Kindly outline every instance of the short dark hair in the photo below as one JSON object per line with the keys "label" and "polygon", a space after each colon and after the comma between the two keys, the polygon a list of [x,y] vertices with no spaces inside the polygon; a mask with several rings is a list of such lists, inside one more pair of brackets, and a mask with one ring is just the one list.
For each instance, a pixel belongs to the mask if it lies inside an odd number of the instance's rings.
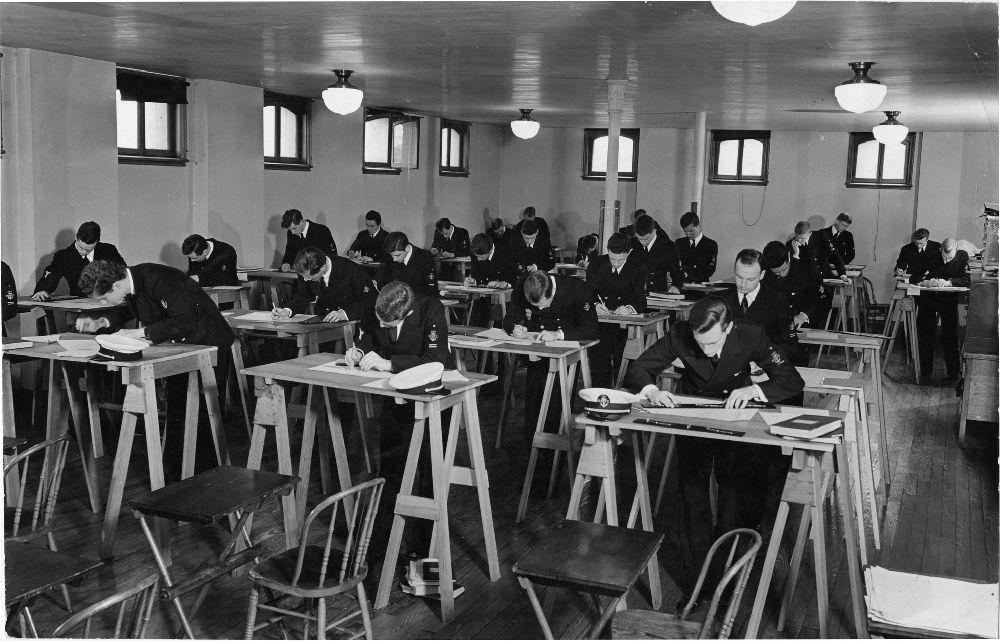
{"label": "short dark hair", "polygon": [[522,235],[526,235],[530,236],[538,233],[539,229],[538,225],[533,218],[528,218],[522,223],[521,230]]}
{"label": "short dark hair", "polygon": [[680,224],[682,228],[686,228],[690,226],[696,226],[700,225],[700,219],[698,215],[694,212],[688,211],[683,214],[680,218]]}
{"label": "short dark hair", "polygon": [[536,210],[534,206],[528,206],[523,210],[522,215],[527,219],[534,218],[536,214]]}
{"label": "short dark hair", "polygon": [[76,238],[85,244],[92,244],[100,241],[101,235],[101,229],[99,223],[92,221],[88,221],[81,224],[76,233]]}
{"label": "short dark hair", "polygon": [[384,243],[384,249],[385,253],[389,253],[397,251],[404,251],[410,243],[406,234],[400,231],[395,231],[389,233]]}
{"label": "short dark hair", "polygon": [[529,303],[536,304],[544,298],[549,298],[553,296],[553,280],[547,272],[539,269],[527,275],[524,280],[523,287],[524,294]]}
{"label": "short dark hair", "polygon": [[850,214],[845,212],[841,212],[836,218],[837,221],[846,222],[849,226],[853,222]]}
{"label": "short dark hair", "polygon": [[84,267],[78,282],[78,287],[84,295],[91,297],[97,297],[105,295],[111,290],[114,283],[127,277],[126,265],[114,261],[102,260],[96,260]]}
{"label": "short dark hair", "polygon": [[495,231],[499,230],[503,226],[505,226],[505,222],[499,217],[493,219],[491,223],[491,229]]}
{"label": "short dark hair", "polygon": [[451,221],[446,217],[442,217],[436,222],[435,226],[436,230],[443,233],[446,230],[452,227]]}
{"label": "short dark hair", "polygon": [[415,304],[415,294],[410,285],[400,281],[391,281],[383,287],[377,297],[375,304],[375,312],[378,319],[386,323],[397,321],[405,317]]}
{"label": "short dark hair", "polygon": [[613,233],[607,243],[607,248],[608,252],[617,254],[624,253],[630,248],[630,240],[626,234],[622,233]]}
{"label": "short dark hair", "polygon": [[634,211],[631,216],[633,221],[637,220],[640,216],[648,214],[647,213],[647,211],[643,208],[639,208]]}
{"label": "short dark hair", "polygon": [[301,211],[297,209],[287,209],[282,216],[281,226],[283,229],[287,229],[292,225],[301,223],[303,217]]}
{"label": "short dark hair", "polygon": [[479,233],[474,236],[471,242],[470,250],[473,255],[487,255],[493,250],[494,244],[491,238],[486,233]]}
{"label": "short dark hair", "polygon": [[773,269],[784,265],[788,260],[788,251],[786,245],[779,241],[770,241],[764,248],[762,255],[762,267],[765,269]]}
{"label": "short dark hair", "polygon": [[755,249],[748,248],[740,250],[737,254],[734,264],[738,264],[751,265],[756,264],[763,269],[762,260],[762,253]]}
{"label": "short dark hair", "polygon": [[635,234],[644,236],[652,232],[656,229],[656,222],[649,216],[644,214],[635,220]]}
{"label": "short dark hair", "polygon": [[382,222],[382,218],[380,212],[373,210],[369,210],[365,215],[365,220],[370,220],[374,222],[380,226]]}
{"label": "short dark hair", "polygon": [[207,240],[202,236],[198,234],[193,234],[185,238],[181,247],[182,254],[186,256],[192,254],[200,254],[206,250],[208,246]]}
{"label": "short dark hair", "polygon": [[805,221],[799,221],[794,228],[794,235],[800,235],[810,230],[811,226],[809,222]]}
{"label": "short dark hair", "polygon": [[724,301],[716,296],[707,296],[697,301],[691,308],[689,315],[689,325],[694,333],[702,334],[708,331],[717,324],[728,325],[731,321],[732,314]]}
{"label": "short dark hair", "polygon": [[308,276],[310,277],[315,276],[326,263],[326,255],[320,249],[313,247],[305,247],[298,252],[294,260],[293,268],[296,273],[304,277]]}
{"label": "short dark hair", "polygon": [[580,238],[578,242],[578,248],[580,251],[589,252],[594,250],[598,247],[599,237],[597,233],[591,233]]}
{"label": "short dark hair", "polygon": [[924,239],[929,238],[930,234],[929,230],[925,228],[918,228],[912,233],[911,240],[915,241]]}

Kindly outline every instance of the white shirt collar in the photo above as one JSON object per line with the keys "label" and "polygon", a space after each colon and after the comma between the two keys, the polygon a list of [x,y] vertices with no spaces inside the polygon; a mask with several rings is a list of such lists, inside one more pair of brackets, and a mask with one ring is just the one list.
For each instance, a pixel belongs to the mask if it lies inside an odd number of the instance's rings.
{"label": "white shirt collar", "polygon": [[408,262],[412,256],[413,252],[413,245],[408,245],[403,258],[402,263],[404,265],[408,265]]}
{"label": "white shirt collar", "polygon": [[658,236],[654,235],[653,239],[649,244],[644,247],[647,252],[651,250],[652,246],[653,246],[658,238]]}
{"label": "white shirt collar", "polygon": [[211,255],[214,250],[214,244],[213,242],[209,240],[210,241],[206,241],[208,246],[208,250],[205,256],[206,261]]}
{"label": "white shirt collar", "polygon": [[327,255],[325,264],[326,266],[326,274],[322,278],[325,286],[329,288],[329,283],[332,272],[332,262]]}
{"label": "white shirt collar", "polygon": [[487,260],[492,262],[496,248],[495,244],[489,252]]}
{"label": "white shirt collar", "polygon": [[129,293],[133,295],[135,294],[135,288],[134,283],[130,269],[126,268],[126,272],[128,283]]}
{"label": "white shirt collar", "polygon": [[[757,286],[754,290],[746,294],[747,304],[748,307],[753,304],[761,288],[759,282]],[[744,295],[738,292],[738,302],[741,302]]]}
{"label": "white shirt collar", "polygon": [[696,247],[701,241],[703,237],[703,233],[699,233],[693,240],[693,246]]}
{"label": "white shirt collar", "polygon": [[305,238],[308,232],[310,223],[307,219],[301,233],[301,237]]}

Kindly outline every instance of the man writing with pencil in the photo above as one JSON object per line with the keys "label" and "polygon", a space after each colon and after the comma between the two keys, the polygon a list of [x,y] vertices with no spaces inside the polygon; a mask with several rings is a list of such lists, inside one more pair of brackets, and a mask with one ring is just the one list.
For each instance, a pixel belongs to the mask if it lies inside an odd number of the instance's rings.
{"label": "man writing with pencil", "polygon": [[[778,403],[803,392],[804,383],[792,364],[773,346],[760,326],[733,319],[733,313],[719,297],[708,296],[691,307],[689,320],[674,324],[666,336],[658,341],[629,366],[624,387],[642,395],[655,405],[673,408],[678,402],[674,395],[658,388],[655,383],[657,376],[671,364],[681,374],[679,390],[683,394],[724,398],[726,408],[742,408],[752,401]],[[682,555],[685,575],[678,580],[686,593],[692,590],[702,562],[711,544],[720,535],[737,527],[758,528],[768,519],[768,446],[680,436],[676,442],[685,525],[688,543],[687,555]],[[718,520],[713,529],[710,503],[710,480],[713,470],[718,484]],[[750,378],[751,362],[757,363],[769,377],[767,381],[755,385]],[[686,605],[688,595],[679,604]]]}

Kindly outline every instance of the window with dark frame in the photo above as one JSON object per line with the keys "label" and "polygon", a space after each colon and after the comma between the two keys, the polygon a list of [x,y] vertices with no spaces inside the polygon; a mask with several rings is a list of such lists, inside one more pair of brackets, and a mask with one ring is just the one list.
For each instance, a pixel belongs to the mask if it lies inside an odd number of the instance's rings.
{"label": "window with dark frame", "polygon": [[469,123],[441,119],[441,138],[439,176],[469,177],[469,137],[470,127]]}
{"label": "window with dark frame", "polygon": [[265,169],[284,169],[307,170],[311,168],[309,153],[309,117],[311,101],[305,98],[265,92],[263,112],[263,148]]}
{"label": "window with dark frame", "polygon": [[[582,176],[583,180],[605,180],[607,171],[608,129],[584,129],[584,171]],[[640,129],[621,129],[619,139],[618,162],[618,179],[622,181],[636,181],[638,169],[638,152]]]}
{"label": "window with dark frame", "polygon": [[709,182],[718,184],[757,185],[768,185],[769,144],[771,132],[758,130],[711,130],[711,137]]}
{"label": "window with dark frame", "polygon": [[901,144],[883,145],[876,140],[871,132],[851,132],[849,136],[849,147],[847,167],[846,187],[853,188],[912,189],[913,160],[916,137],[916,133],[911,132]]}
{"label": "window with dark frame", "polygon": [[184,107],[187,103],[186,90],[188,84],[184,78],[120,68],[117,72],[116,106],[117,112],[117,143],[120,163],[134,163],[183,164],[187,162],[184,144]]}
{"label": "window with dark frame", "polygon": [[397,174],[401,173],[401,169],[417,169],[419,153],[419,117],[408,115],[397,111],[377,108],[365,108],[362,173]]}

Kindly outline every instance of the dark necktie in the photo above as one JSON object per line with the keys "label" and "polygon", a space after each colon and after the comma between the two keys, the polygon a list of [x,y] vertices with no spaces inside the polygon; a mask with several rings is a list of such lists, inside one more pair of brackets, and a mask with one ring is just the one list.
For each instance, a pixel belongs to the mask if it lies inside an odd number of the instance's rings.
{"label": "dark necktie", "polygon": [[713,366],[713,367],[717,367],[719,363],[719,355],[715,355],[710,357],[710,360]]}
{"label": "dark necktie", "polygon": [[741,303],[740,304],[741,310],[744,315],[747,313],[748,309],[748,305],[747,296],[743,295],[741,299]]}

